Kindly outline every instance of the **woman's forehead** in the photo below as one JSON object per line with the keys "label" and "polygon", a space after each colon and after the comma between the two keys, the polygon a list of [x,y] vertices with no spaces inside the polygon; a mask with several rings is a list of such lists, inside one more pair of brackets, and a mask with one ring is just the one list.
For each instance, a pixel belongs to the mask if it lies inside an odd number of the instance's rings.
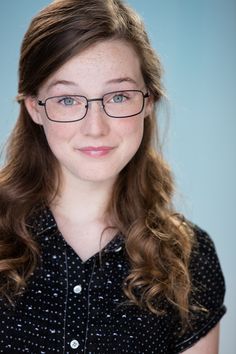
{"label": "woman's forehead", "polygon": [[73,86],[108,85],[126,83],[130,85],[137,86],[143,82],[140,65],[140,61],[138,56],[132,45],[122,40],[107,40],[96,44],[89,47],[69,60],[53,74],[50,77],[45,84],[47,90],[51,89],[52,87],[65,86],[73,88]]}

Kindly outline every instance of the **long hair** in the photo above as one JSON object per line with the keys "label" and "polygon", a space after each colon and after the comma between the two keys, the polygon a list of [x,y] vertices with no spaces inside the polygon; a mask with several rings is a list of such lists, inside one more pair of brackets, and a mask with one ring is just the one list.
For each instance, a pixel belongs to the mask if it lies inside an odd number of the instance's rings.
{"label": "long hair", "polygon": [[[0,172],[0,294],[11,302],[23,291],[39,259],[40,252],[37,244],[30,232],[27,221],[39,206],[50,204],[57,192],[60,182],[59,165],[49,147],[42,127],[33,122],[25,107],[24,99],[27,95],[36,96],[40,86],[68,60],[93,44],[108,39],[122,39],[132,45],[140,59],[141,69],[145,84],[152,96],[156,105],[160,103],[164,94],[162,83],[162,68],[158,57],[151,46],[142,21],[136,13],[120,0],[57,0],[41,11],[32,21],[22,43],[19,71],[19,93],[20,113],[9,141],[5,164]],[[109,212],[115,225],[125,237],[125,246],[131,268],[130,275],[124,280],[123,289],[129,302],[137,305],[157,314],[162,311],[161,300],[166,300],[177,309],[183,321],[187,320],[189,309],[189,295],[192,288],[188,268],[193,240],[190,228],[177,216],[172,206],[172,200],[174,189],[172,174],[161,153],[158,143],[155,108],[149,116],[145,118],[143,139],[137,153],[120,173],[115,183],[108,207]]]}

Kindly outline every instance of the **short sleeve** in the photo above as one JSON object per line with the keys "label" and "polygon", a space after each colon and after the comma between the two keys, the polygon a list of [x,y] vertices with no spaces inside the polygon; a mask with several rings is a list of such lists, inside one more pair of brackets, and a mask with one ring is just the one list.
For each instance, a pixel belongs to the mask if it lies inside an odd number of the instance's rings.
{"label": "short sleeve", "polygon": [[193,289],[190,300],[190,304],[198,310],[191,310],[190,317],[190,324],[185,332],[180,335],[181,331],[181,325],[173,327],[173,353],[180,353],[192,346],[201,338],[207,334],[219,321],[226,311],[224,304],[225,288],[225,283],[224,278],[216,251],[214,244],[212,240],[207,233],[194,225],[194,229],[196,237],[196,244],[193,249],[190,262],[190,272],[192,281]]}

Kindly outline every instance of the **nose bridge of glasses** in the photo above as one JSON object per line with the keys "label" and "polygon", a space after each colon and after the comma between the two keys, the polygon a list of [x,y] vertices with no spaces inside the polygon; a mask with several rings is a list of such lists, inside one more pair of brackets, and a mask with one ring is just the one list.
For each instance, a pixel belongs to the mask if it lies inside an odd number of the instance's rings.
{"label": "nose bridge of glasses", "polygon": [[104,108],[103,98],[90,98],[92,99],[87,99],[86,108],[87,109],[88,109],[90,102],[96,102],[96,101],[100,103],[100,107],[103,108]]}

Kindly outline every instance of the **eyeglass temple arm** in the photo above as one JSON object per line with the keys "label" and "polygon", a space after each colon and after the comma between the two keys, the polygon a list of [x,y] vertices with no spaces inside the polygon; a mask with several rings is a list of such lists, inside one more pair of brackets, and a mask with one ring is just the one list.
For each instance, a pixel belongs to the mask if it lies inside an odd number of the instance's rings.
{"label": "eyeglass temple arm", "polygon": [[45,102],[41,101],[43,100],[39,100],[37,101],[38,105],[43,106],[45,106]]}

